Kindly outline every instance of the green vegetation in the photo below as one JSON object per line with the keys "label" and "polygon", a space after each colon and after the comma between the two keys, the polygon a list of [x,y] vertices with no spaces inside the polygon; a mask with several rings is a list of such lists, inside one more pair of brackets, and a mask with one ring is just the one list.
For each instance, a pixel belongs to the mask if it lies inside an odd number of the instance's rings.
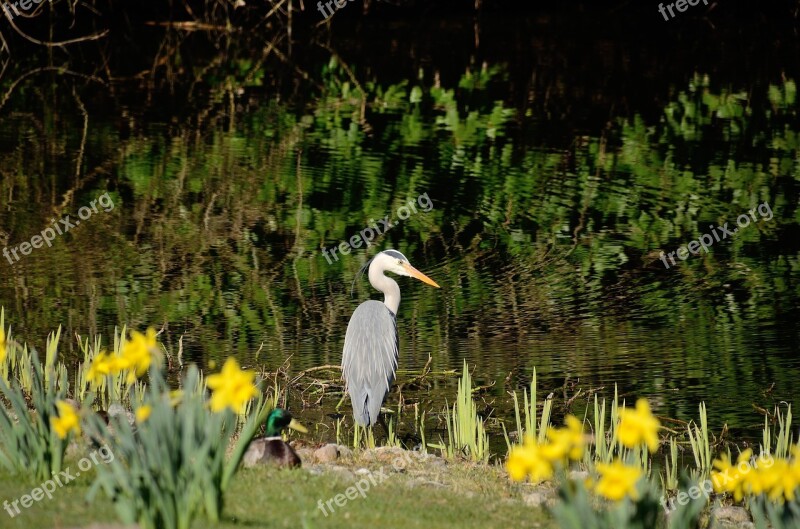
{"label": "green vegetation", "polygon": [[181,381],[182,395],[176,404],[170,396],[170,391],[158,367],[151,370],[146,395],[142,407],[147,407],[147,417],[134,426],[123,418],[113,421],[113,435],[109,432],[98,416],[88,417],[90,437],[104,443],[114,456],[113,461],[97,467],[97,480],[90,498],[101,489],[113,502],[120,518],[125,524],[138,523],[142,529],[174,528],[189,529],[197,514],[204,513],[212,523],[220,520],[223,509],[224,493],[238,468],[247,447],[269,411],[261,398],[249,414],[242,430],[238,433],[236,417],[233,413],[209,413],[203,383],[196,367],[191,365]]}
{"label": "green vegetation", "polygon": [[489,458],[489,438],[482,418],[478,416],[477,407],[473,399],[473,391],[472,379],[466,361],[464,361],[462,376],[458,384],[457,396],[451,410],[448,406],[445,411],[445,418],[448,438],[446,448],[447,457],[463,456],[475,461],[487,462]]}
{"label": "green vegetation", "polygon": [[[574,416],[567,416],[565,428],[549,428],[545,437],[526,436],[523,442],[511,448],[505,464],[511,479],[517,481],[530,480],[533,484],[551,480],[559,482],[559,501],[551,509],[561,528],[626,529],[662,528],[679,529],[700,529],[707,506],[717,504],[710,517],[717,517],[720,501],[745,502],[756,525],[760,527],[795,527],[800,521],[800,444],[784,446],[780,458],[763,451],[756,459],[751,448],[741,452],[734,462],[729,451],[712,462],[705,404],[700,405],[700,426],[688,426],[687,432],[697,468],[690,470],[691,478],[682,483],[678,481],[677,437],[669,436],[670,455],[665,468],[655,478],[650,461],[659,451],[658,433],[662,426],[645,399],[639,399],[634,410],[613,403],[613,435],[610,446],[606,444],[606,435],[597,435],[604,427],[605,401],[599,406],[595,398],[595,451],[588,447],[583,423]],[[792,414],[788,410],[786,421],[779,417],[779,447],[787,440],[785,430]],[[581,462],[588,475],[588,479],[570,469],[570,461]],[[765,427],[764,446],[772,444],[769,429]],[[740,524],[746,526],[749,521],[741,519]]]}
{"label": "green vegetation", "polygon": [[[764,427],[762,433],[761,453],[773,455],[777,458],[784,458],[788,456],[791,447],[794,443],[794,435],[791,430],[792,420],[791,405],[789,405],[784,416],[779,407],[774,408],[773,420],[777,420],[778,428],[774,433],[770,425],[769,416],[765,414]],[[775,444],[774,452],[772,449],[773,440]]]}
{"label": "green vegetation", "polygon": [[[39,361],[38,356],[34,352],[24,356],[26,360],[25,367],[28,377],[27,390],[23,390],[19,382],[15,380],[9,384],[8,378],[0,377],[0,463],[9,472],[29,475],[41,481],[49,478],[63,469],[63,459],[67,442],[55,434],[50,421],[58,416],[56,403],[62,400],[66,394],[65,377],[45,376],[45,370]],[[0,318],[0,327],[4,326],[1,316]]]}
{"label": "green vegetation", "polygon": [[[541,417],[538,427],[538,436],[537,433],[537,381],[536,370],[534,367],[530,387],[530,401],[527,390],[523,389],[523,399],[522,408],[525,418],[524,426],[521,420],[520,407],[520,403],[516,391],[512,392],[516,424],[516,431],[519,439],[529,436],[543,443],[550,420],[550,416],[552,412],[552,393],[548,398],[544,399]],[[511,449],[511,443],[503,423],[504,435],[508,449]]]}
{"label": "green vegetation", "polygon": [[695,467],[699,474],[697,481],[707,478],[712,464],[707,416],[705,403],[701,403],[699,407],[700,419],[700,425],[694,424],[694,433],[691,424],[687,425],[687,430],[695,463]]}
{"label": "green vegetation", "polygon": [[663,508],[661,504],[661,492],[651,481],[643,480],[638,487],[639,497],[636,501],[627,500],[609,508],[598,507],[597,503],[592,499],[584,484],[579,482],[570,482],[563,485],[560,490],[560,501],[553,509],[553,514],[561,529],[699,529],[700,525],[700,516],[707,504],[703,498],[692,499],[685,505],[678,506],[668,519],[663,516]]}
{"label": "green vegetation", "polygon": [[[204,378],[194,364],[180,380],[178,392],[171,390],[164,377],[161,352],[152,327],[144,334],[133,331],[130,340],[119,336],[113,354],[95,350],[82,378],[91,386],[114,391],[113,406],[120,407],[123,394],[115,380],[123,378],[128,389],[137,384],[136,379],[149,373],[144,399],[135,409],[135,423],[124,413],[113,414],[110,407],[103,417],[92,409],[101,399],[80,389],[69,394],[66,365],[57,361],[57,334],[48,335],[46,366],[41,364],[35,351],[28,354],[28,347],[10,339],[11,332],[5,329],[4,309],[0,308],[0,362],[4,376],[0,378],[0,396],[12,406],[0,401],[0,464],[8,472],[27,475],[42,484],[30,493],[35,501],[43,501],[44,490],[49,501],[56,489],[69,485],[73,475],[68,468],[64,471],[64,457],[69,441],[77,441],[78,450],[86,453],[77,466],[86,474],[85,461],[96,466],[96,476],[89,499],[101,490],[111,499],[121,520],[127,524],[138,523],[142,529],[189,529],[194,518],[203,513],[211,522],[219,522],[223,508],[223,495],[239,467],[245,452],[267,415],[269,402],[252,382],[255,374],[242,371],[235,360],[229,359],[220,373]],[[89,461],[90,447],[99,447],[104,464],[97,463],[95,451]],[[18,505],[4,505],[10,516],[20,515]],[[239,429],[239,414],[247,414],[243,426]],[[79,394],[87,397],[79,403],[72,399]],[[256,406],[251,404],[254,396],[259,396]],[[207,399],[206,387],[213,391]],[[24,499],[21,507],[29,508]]]}
{"label": "green vegetation", "polygon": [[606,418],[606,399],[599,401],[597,395],[594,396],[594,454],[593,458],[595,462],[609,463],[616,452],[617,456],[624,450],[619,442],[617,431],[619,420],[619,404],[618,391],[615,384],[614,395],[611,405],[609,421],[607,427]]}

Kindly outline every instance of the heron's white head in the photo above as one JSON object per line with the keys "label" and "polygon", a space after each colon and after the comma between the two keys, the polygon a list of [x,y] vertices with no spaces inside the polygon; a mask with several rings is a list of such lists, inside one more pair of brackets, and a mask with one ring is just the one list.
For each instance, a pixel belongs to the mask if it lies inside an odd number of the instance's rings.
{"label": "heron's white head", "polygon": [[371,274],[374,269],[377,273],[390,272],[403,276],[413,277],[429,285],[440,288],[438,284],[430,278],[412,266],[407,259],[401,252],[392,249],[388,249],[378,253],[368,264]]}

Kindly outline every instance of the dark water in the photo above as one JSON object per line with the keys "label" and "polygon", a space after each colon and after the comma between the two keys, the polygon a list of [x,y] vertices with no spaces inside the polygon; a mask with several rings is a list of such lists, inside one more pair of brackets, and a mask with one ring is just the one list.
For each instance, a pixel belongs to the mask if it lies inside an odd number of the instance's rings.
{"label": "dark water", "polygon": [[[68,214],[74,222],[83,206],[102,205],[70,232],[16,260],[0,259],[0,301],[15,333],[42,350],[46,332],[62,324],[62,358],[76,360],[75,334],[111,336],[116,325],[165,327],[165,345],[175,351],[182,335],[185,360],[204,364],[230,356],[271,371],[288,364],[291,372],[339,362],[348,317],[361,300],[379,297],[363,278],[349,291],[360,266],[379,249],[396,248],[443,287],[440,291],[404,277],[399,315],[401,383],[429,364],[434,372],[460,368],[466,359],[479,385],[495,384],[480,394],[483,412],[510,419],[510,390],[523,388],[536,366],[544,391],[555,391],[557,415],[578,389],[648,397],[659,415],[689,419],[704,400],[715,432],[724,425],[754,438],[763,419],[751,407],[798,400],[798,343],[800,124],[798,117],[798,39],[794,32],[768,21],[745,34],[734,17],[706,20],[688,15],[686,22],[630,19],[606,12],[604,20],[585,13],[474,18],[344,21],[329,35],[296,36],[291,52],[282,41],[283,58],[262,52],[266,42],[251,34],[222,36],[144,28],[139,49],[115,48],[110,72],[97,69],[95,50],[58,59],[70,70],[42,69],[55,61],[40,54],[18,57],[0,82],[0,247],[16,248]],[[737,218],[762,203],[749,226],[667,269],[659,258]],[[455,378],[443,376],[403,392],[405,403],[436,411],[455,394]],[[329,259],[323,253],[388,216],[404,215],[410,199],[417,209],[366,247]],[[300,417],[329,416],[339,397],[334,388],[293,398]]]}

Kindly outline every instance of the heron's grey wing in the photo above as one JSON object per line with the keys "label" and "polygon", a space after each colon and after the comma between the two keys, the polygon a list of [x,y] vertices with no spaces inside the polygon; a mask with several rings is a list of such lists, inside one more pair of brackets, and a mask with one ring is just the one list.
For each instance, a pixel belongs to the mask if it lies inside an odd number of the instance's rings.
{"label": "heron's grey wing", "polygon": [[395,315],[380,301],[370,300],[361,304],[353,313],[346,332],[342,361],[342,373],[352,402],[354,417],[357,423],[366,426],[372,426],[377,420],[381,406],[394,380],[397,367],[399,347]]}

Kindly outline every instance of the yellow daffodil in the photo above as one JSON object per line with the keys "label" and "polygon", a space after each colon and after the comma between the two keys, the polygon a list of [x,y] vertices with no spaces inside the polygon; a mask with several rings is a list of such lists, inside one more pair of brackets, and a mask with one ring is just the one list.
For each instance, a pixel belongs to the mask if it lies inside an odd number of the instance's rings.
{"label": "yellow daffodil", "polygon": [[58,409],[58,417],[51,418],[51,426],[61,440],[62,439],[66,438],[70,431],[72,431],[79,435],[81,430],[78,416],[72,405],[64,401],[57,401],[56,405]]}
{"label": "yellow daffodil", "polygon": [[798,484],[794,473],[791,471],[789,462],[785,459],[775,460],[773,465],[766,467],[761,466],[754,474],[750,487],[753,494],[758,494],[757,489],[761,489],[761,492],[767,493],[770,500],[777,502],[785,500],[790,501],[794,501],[794,492]]}
{"label": "yellow daffodil", "polygon": [[94,384],[100,384],[105,376],[119,372],[119,363],[115,357],[104,351],[102,351],[95,356],[87,373],[87,379]]}
{"label": "yellow daffodil", "polygon": [[620,417],[620,423],[618,429],[618,438],[623,445],[629,448],[633,448],[643,443],[646,444],[651,452],[655,452],[658,447],[658,430],[660,426],[660,422],[651,413],[649,404],[646,399],[638,399],[635,410],[622,409],[619,413]]}
{"label": "yellow daffodil", "polygon": [[796,497],[795,493],[800,485],[800,448],[796,445],[792,448],[793,458],[789,464],[787,469],[787,473],[781,477],[778,485],[782,490],[773,489],[773,493],[778,496],[782,493],[786,501],[794,501]]}
{"label": "yellow daffodil", "polygon": [[800,487],[800,446],[794,445],[791,450],[793,457],[789,469],[795,484],[795,488]]}
{"label": "yellow daffodil", "polygon": [[212,411],[219,412],[228,407],[239,414],[250,399],[258,395],[258,391],[253,382],[255,378],[255,373],[241,370],[237,361],[233,358],[228,358],[225,363],[220,373],[211,375],[207,379],[207,387],[212,390],[210,405]]}
{"label": "yellow daffodil", "polygon": [[6,342],[6,336],[4,328],[0,327],[0,363],[5,361],[7,355]]}
{"label": "yellow daffodil", "polygon": [[537,482],[551,478],[553,474],[553,466],[540,445],[533,439],[529,437],[522,446],[514,447],[509,454],[506,464],[506,468],[512,480],[517,481],[523,481],[527,475],[532,481]]}
{"label": "yellow daffodil", "polygon": [[157,352],[156,332],[152,327],[147,329],[146,334],[143,334],[136,331],[131,331],[131,339],[125,342],[121,348],[120,361],[120,368],[129,369],[129,373],[127,379],[128,384],[133,383],[136,379],[146,373],[152,361],[153,354]]}
{"label": "yellow daffodil", "polygon": [[718,470],[711,472],[711,480],[715,491],[719,493],[728,492],[733,494],[735,501],[740,501],[744,498],[746,480],[747,474],[751,472],[750,460],[752,456],[752,449],[747,449],[741,453],[737,459],[736,464],[732,464],[730,458],[729,454],[723,454],[720,459],[714,461],[712,466]]}
{"label": "yellow daffodil", "polygon": [[136,422],[140,424],[144,422],[148,419],[152,412],[152,407],[149,405],[144,405],[138,408],[137,408],[135,412],[135,416]]}
{"label": "yellow daffodil", "polygon": [[596,468],[600,476],[594,488],[596,493],[612,501],[620,501],[626,496],[635,500],[639,497],[635,486],[642,475],[641,467],[635,466],[626,466],[618,459],[609,464],[597,464]]}
{"label": "yellow daffodil", "polygon": [[583,457],[584,445],[584,435],[582,422],[574,416],[570,415],[566,419],[566,427],[558,429],[554,428],[548,428],[547,435],[550,442],[548,446],[544,447],[545,453],[552,462],[568,459],[578,461]]}

